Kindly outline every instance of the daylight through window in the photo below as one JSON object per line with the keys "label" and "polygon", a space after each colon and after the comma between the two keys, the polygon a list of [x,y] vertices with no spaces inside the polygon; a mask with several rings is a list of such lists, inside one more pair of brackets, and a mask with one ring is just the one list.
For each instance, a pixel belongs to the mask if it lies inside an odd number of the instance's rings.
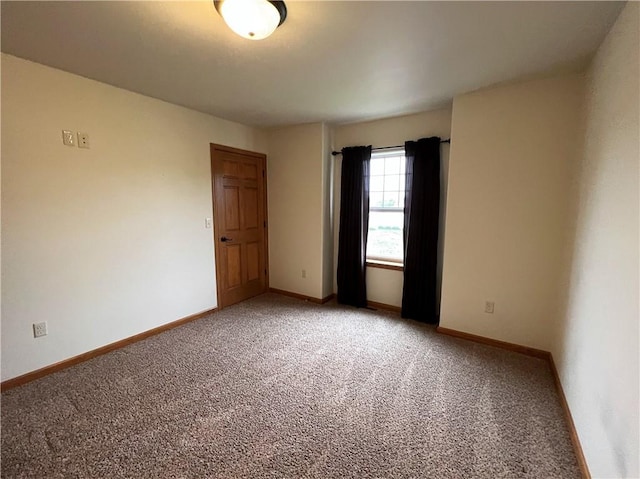
{"label": "daylight through window", "polygon": [[372,153],[370,172],[370,198],[369,225],[367,245],[367,259],[398,263],[403,263],[403,235],[404,213],[405,183],[405,163],[404,148],[397,149],[376,151]]}

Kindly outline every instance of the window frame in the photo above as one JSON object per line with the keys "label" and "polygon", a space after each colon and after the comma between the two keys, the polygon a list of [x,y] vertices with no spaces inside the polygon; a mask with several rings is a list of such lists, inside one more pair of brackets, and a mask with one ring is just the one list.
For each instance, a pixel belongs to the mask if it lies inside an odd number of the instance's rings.
{"label": "window frame", "polygon": [[[370,256],[367,251],[366,255],[366,266],[399,271],[403,271],[404,263],[404,258],[400,259],[380,256]],[[403,160],[406,161],[405,148],[400,146],[399,148],[387,149],[372,152],[371,160],[403,155],[402,156]],[[369,205],[369,213],[404,213],[404,206],[388,207],[378,207]],[[406,171],[401,173],[402,181],[406,180]],[[388,176],[385,174],[381,175],[372,175],[375,176]],[[406,192],[403,186],[402,193]],[[402,230],[404,235],[404,224]],[[368,240],[367,242],[367,249],[368,251]],[[383,187],[383,192],[385,191]]]}

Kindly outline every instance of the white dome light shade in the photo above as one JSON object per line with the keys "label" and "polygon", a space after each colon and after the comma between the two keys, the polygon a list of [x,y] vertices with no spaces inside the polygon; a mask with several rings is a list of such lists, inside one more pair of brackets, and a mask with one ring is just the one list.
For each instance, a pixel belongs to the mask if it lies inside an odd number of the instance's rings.
{"label": "white dome light shade", "polygon": [[230,29],[242,37],[253,40],[259,40],[270,36],[284,19],[281,15],[281,13],[272,2],[265,0],[224,0],[215,3],[220,14]]}

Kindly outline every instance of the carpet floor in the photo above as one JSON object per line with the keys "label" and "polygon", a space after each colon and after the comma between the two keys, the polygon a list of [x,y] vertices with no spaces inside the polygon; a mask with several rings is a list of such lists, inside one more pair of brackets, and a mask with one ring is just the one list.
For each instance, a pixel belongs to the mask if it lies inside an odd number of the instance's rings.
{"label": "carpet floor", "polygon": [[545,361],[437,334],[432,327],[400,319],[396,314],[330,305],[319,305],[268,293],[180,327],[17,388],[2,393],[1,454],[2,478],[521,478],[580,478],[579,471],[549,367]]}

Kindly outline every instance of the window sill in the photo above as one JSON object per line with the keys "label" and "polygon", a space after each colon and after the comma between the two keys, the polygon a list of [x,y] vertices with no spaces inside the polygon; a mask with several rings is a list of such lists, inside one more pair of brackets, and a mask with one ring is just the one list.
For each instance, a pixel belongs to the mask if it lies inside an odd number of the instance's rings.
{"label": "window sill", "polygon": [[377,260],[367,259],[366,262],[366,266],[368,267],[384,269],[392,270],[397,271],[403,271],[404,269],[402,263],[397,263]]}

